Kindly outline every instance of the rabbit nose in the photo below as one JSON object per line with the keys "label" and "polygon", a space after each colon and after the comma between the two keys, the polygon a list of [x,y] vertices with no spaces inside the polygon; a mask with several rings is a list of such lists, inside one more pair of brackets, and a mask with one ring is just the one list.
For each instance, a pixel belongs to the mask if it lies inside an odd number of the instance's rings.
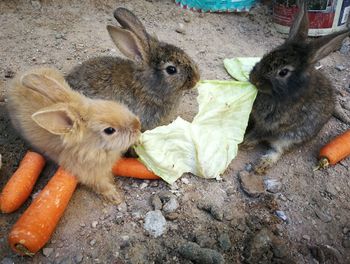
{"label": "rabbit nose", "polygon": [[135,130],[141,130],[141,124],[139,120],[140,119],[134,119],[134,120],[132,124],[132,125],[133,130],[137,131]]}

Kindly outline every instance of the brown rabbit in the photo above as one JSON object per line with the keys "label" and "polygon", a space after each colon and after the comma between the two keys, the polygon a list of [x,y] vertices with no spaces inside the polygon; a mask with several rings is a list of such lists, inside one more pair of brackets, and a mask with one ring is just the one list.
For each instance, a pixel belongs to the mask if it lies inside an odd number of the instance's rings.
{"label": "brown rabbit", "polygon": [[113,177],[111,170],[113,165],[125,150],[136,141],[140,133],[140,123],[137,117],[123,105],[115,102],[97,99],[92,100],[71,89],[62,76],[57,70],[49,68],[41,68],[29,71],[15,78],[8,89],[8,112],[14,126],[31,145],[77,177],[78,181],[92,188],[114,202],[120,203],[123,196],[114,184]]}
{"label": "brown rabbit", "polygon": [[108,25],[107,29],[113,41],[122,53],[130,59],[128,60],[117,57],[99,57],[90,59],[72,70],[66,78],[71,87],[78,90],[89,96],[120,101],[125,104],[140,118],[143,130],[151,129],[161,124],[165,121],[177,106],[183,92],[194,87],[199,79],[199,74],[197,66],[183,50],[173,45],[162,42],[147,33],[143,25],[135,15],[125,8],[119,8],[114,11],[114,16],[122,27],[117,27]]}
{"label": "brown rabbit", "polygon": [[250,81],[258,88],[258,94],[253,106],[248,129],[243,145],[244,147],[253,146],[262,141],[270,143],[270,148],[255,167],[256,173],[263,173],[279,159],[283,153],[296,145],[311,140],[329,119],[334,111],[335,100],[331,83],[320,71],[315,70],[314,64],[340,46],[343,40],[350,34],[349,30],[307,41],[308,31],[308,15],[305,1],[301,1],[302,3],[291,27],[288,38],[283,44],[264,56],[261,61],[256,64],[250,74]]}

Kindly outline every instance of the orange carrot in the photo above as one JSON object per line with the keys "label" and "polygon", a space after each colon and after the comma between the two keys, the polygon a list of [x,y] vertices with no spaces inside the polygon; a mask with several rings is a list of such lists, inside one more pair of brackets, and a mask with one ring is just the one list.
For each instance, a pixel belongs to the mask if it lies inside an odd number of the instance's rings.
{"label": "orange carrot", "polygon": [[77,179],[72,175],[60,168],[58,170],[45,187],[38,195],[12,228],[8,237],[9,244],[14,251],[22,255],[27,255],[32,256],[44,246],[50,238],[60,218],[64,212],[73,193],[77,185]]}
{"label": "orange carrot", "polygon": [[112,169],[112,171],[115,175],[129,177],[141,179],[150,179],[148,180],[157,179],[161,179],[160,177],[156,175],[152,172],[144,165],[138,160],[134,158],[120,158],[115,164]]}
{"label": "orange carrot", "polygon": [[28,151],[24,157],[15,173],[12,176],[5,186],[0,196],[0,210],[4,213],[10,213],[18,209],[26,200],[29,196],[45,164],[45,160],[43,156],[35,152]]}
{"label": "orange carrot", "polygon": [[347,130],[346,132],[338,136],[332,140],[321,149],[320,151],[319,158],[320,156],[319,167],[321,168],[325,168],[329,166],[329,165],[333,165],[350,155],[350,130]]}

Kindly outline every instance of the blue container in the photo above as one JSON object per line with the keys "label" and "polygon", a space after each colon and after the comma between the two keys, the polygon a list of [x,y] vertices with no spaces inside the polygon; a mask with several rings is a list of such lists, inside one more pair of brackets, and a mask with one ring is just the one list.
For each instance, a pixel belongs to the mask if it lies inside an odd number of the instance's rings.
{"label": "blue container", "polygon": [[255,6],[256,0],[175,0],[176,4],[181,6],[186,9],[197,10],[195,11],[206,12],[242,12],[249,11],[251,7]]}

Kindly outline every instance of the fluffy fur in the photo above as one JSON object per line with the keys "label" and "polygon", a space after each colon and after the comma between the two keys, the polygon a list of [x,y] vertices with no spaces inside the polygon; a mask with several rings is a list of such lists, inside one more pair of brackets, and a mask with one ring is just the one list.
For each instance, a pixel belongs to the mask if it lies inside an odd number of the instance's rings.
{"label": "fluffy fur", "polygon": [[[123,105],[115,102],[97,99],[92,100],[71,89],[62,76],[57,70],[46,68],[32,70],[20,75],[11,82],[8,91],[8,112],[14,126],[31,145],[77,177],[80,182],[92,188],[114,202],[120,203],[123,196],[114,184],[113,177],[111,170],[113,165],[125,150],[136,141],[140,133],[140,120]],[[112,128],[116,131],[111,134],[106,134],[105,128]]]}
{"label": "fluffy fur", "polygon": [[[177,106],[183,92],[194,87],[199,79],[199,72],[197,66],[183,50],[170,44],[159,41],[154,37],[149,35],[142,24],[135,15],[125,8],[119,8],[115,10],[114,15],[122,27],[106,26],[113,41],[120,51],[130,59],[128,60],[117,57],[101,57],[93,58],[74,68],[66,78],[68,82],[73,88],[77,89],[90,96],[120,101],[125,104],[140,118],[143,130],[151,129],[166,121]],[[176,73],[168,73],[175,68]]]}
{"label": "fluffy fur", "polygon": [[269,142],[270,148],[255,167],[256,173],[263,173],[276,162],[284,152],[297,145],[312,139],[329,119],[334,111],[335,100],[331,83],[322,73],[314,69],[314,64],[340,46],[343,39],[349,35],[349,30],[309,41],[307,41],[308,29],[308,19],[305,1],[302,1],[302,5],[291,27],[288,39],[283,44],[264,56],[261,61],[256,64],[250,74],[250,81],[258,88],[258,94],[253,106],[247,133],[243,146],[250,147],[262,141]]}

